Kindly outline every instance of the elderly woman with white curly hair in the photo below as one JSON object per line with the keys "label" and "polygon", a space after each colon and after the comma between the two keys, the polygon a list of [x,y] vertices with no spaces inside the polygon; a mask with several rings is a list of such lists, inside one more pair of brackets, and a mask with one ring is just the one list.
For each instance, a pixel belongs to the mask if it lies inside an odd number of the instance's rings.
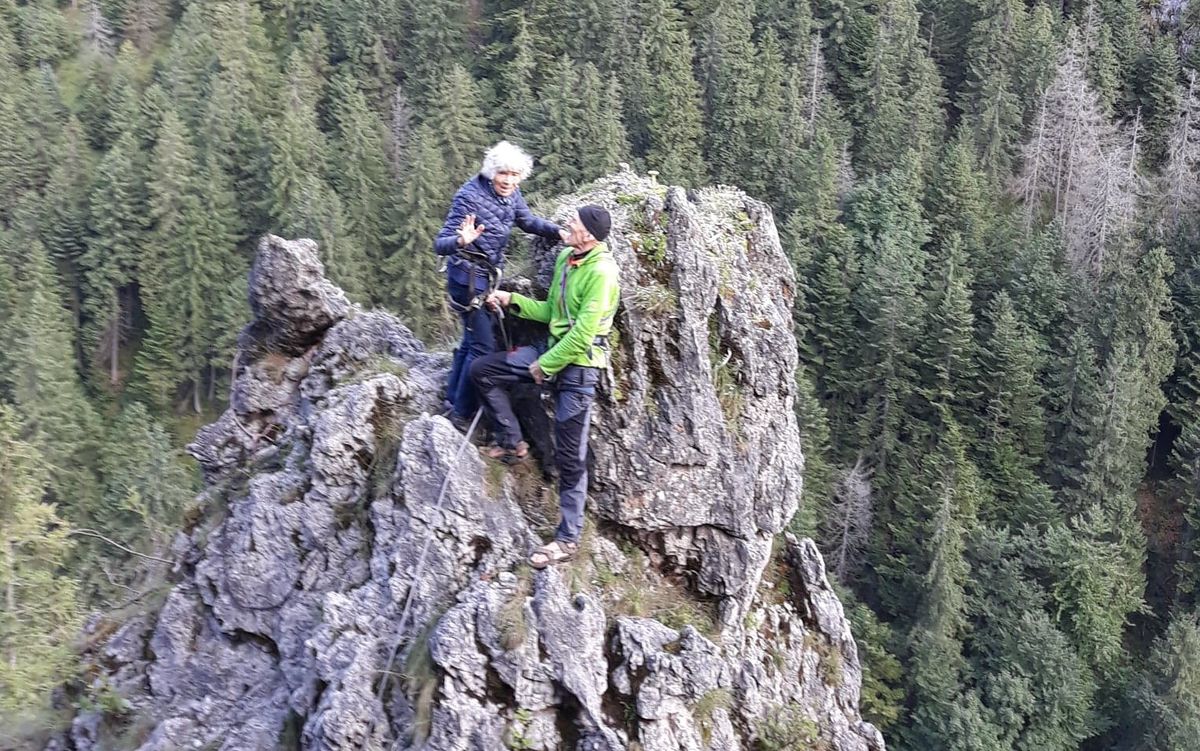
{"label": "elderly woman with white curly hair", "polygon": [[553,239],[565,239],[566,231],[557,225],[532,213],[520,192],[519,185],[532,172],[533,158],[518,146],[507,141],[500,141],[486,151],[480,172],[462,185],[455,194],[444,224],[433,244],[437,255],[448,256],[447,279],[449,297],[463,321],[464,333],[451,367],[446,396],[451,419],[461,426],[477,410],[478,398],[468,373],[473,360],[497,350],[493,324],[485,305],[471,305],[476,296],[488,290],[490,266],[498,269],[504,265],[507,242],[514,224],[525,232]]}

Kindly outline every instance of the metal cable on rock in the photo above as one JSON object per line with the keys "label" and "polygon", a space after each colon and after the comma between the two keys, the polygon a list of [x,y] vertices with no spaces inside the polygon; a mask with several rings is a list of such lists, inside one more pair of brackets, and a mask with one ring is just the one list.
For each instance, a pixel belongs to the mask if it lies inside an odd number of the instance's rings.
{"label": "metal cable on rock", "polygon": [[[406,623],[409,617],[415,589],[423,570],[429,550],[435,538],[431,533],[427,537],[412,576],[401,614],[395,643],[390,650],[390,655],[383,673],[384,677],[381,683],[376,697],[381,709],[386,713],[383,704],[383,697],[391,677],[393,664],[404,636]],[[468,445],[482,414],[482,407],[478,407],[461,444],[449,464],[435,503],[432,507],[435,513],[440,511],[451,476],[451,472],[457,464],[464,450]],[[392,747],[393,751],[399,744],[399,738]]]}

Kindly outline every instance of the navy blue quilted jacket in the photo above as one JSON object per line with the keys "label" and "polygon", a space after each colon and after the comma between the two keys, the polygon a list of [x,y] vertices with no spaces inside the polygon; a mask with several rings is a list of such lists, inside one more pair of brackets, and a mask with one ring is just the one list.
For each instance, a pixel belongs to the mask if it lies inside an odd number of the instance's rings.
{"label": "navy blue quilted jacket", "polygon": [[[490,179],[478,174],[463,184],[456,192],[443,226],[434,242],[435,253],[448,257],[447,274],[450,281],[469,285],[473,265],[457,255],[457,231],[467,214],[474,214],[476,223],[484,225],[486,230],[467,249],[486,256],[492,264],[502,268],[505,260],[504,253],[513,224],[526,232],[552,239],[559,239],[560,226],[532,214],[519,189],[507,198],[496,195]],[[487,285],[487,273],[481,270],[476,276],[476,290],[484,290]]]}

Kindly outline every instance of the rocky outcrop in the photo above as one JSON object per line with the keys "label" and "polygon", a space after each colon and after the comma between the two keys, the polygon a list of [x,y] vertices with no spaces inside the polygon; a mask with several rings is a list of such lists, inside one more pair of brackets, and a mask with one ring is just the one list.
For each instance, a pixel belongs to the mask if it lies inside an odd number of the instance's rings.
{"label": "rocky outcrop", "polygon": [[[313,242],[264,237],[250,280],[254,321],[241,335],[231,408],[188,448],[204,470],[206,485],[176,542],[175,582],[159,610],[129,620],[89,656],[103,669],[96,679],[126,699],[131,710],[118,718],[84,711],[54,748],[98,749],[105,725],[123,724],[132,749],[277,749],[673,749],[827,748],[831,751],[882,750],[882,738],[858,713],[861,671],[854,640],[813,543],[780,535],[799,502],[802,459],[792,401],[795,344],[790,333],[791,277],[767,209],[733,189],[669,190],[625,171],[559,203],[559,213],[584,200],[607,204],[615,215],[611,244],[621,266],[624,295],[612,373],[596,414],[590,517],[578,560],[553,570],[533,573],[522,563],[554,516],[554,497],[538,470],[487,464],[435,410],[449,356],[430,352],[392,315],[355,307],[325,278]],[[542,268],[554,249],[536,248]]]}

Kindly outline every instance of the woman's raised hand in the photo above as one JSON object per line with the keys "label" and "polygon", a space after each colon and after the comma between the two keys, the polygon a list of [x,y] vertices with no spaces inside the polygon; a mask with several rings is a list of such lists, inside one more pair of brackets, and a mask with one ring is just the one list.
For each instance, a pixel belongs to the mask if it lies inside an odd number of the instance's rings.
{"label": "woman's raised hand", "polygon": [[474,214],[468,214],[464,219],[457,231],[458,239],[458,246],[463,247],[471,244],[482,234],[485,229],[485,225],[480,224],[476,226]]}

